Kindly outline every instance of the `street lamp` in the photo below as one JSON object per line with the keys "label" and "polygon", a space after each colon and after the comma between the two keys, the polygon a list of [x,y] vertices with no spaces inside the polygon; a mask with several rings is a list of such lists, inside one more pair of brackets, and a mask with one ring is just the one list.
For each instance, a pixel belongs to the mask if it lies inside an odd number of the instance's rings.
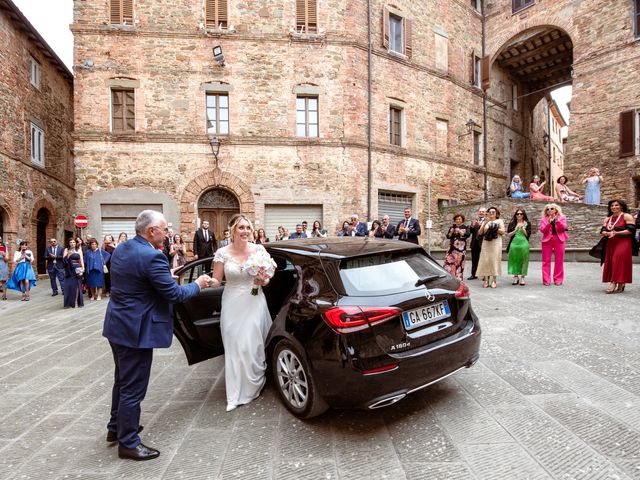
{"label": "street lamp", "polygon": [[476,130],[474,129],[479,126],[471,119],[469,119],[466,123],[465,125],[467,129],[467,133],[460,135],[458,135],[458,138],[471,134],[471,133]]}
{"label": "street lamp", "polygon": [[220,146],[220,140],[216,137],[215,136],[211,138],[209,143],[211,147],[213,155],[214,155],[215,159],[215,165],[217,170],[218,166],[218,157]]}

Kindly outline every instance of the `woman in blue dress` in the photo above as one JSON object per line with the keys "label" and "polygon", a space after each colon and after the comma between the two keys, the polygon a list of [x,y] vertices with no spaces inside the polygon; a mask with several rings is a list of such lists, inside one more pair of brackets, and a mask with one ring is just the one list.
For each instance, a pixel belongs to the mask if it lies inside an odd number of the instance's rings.
{"label": "woman in blue dress", "polygon": [[8,247],[3,242],[0,236],[0,291],[2,294],[2,300],[7,300],[6,293],[6,283],[8,279],[8,262],[9,256]]}
{"label": "woman in blue dress", "polygon": [[586,185],[583,203],[593,205],[599,205],[601,201],[600,189],[604,179],[597,168],[592,168],[582,176],[581,183]]}
{"label": "woman in blue dress", "polygon": [[522,184],[521,179],[519,175],[515,175],[512,179],[510,186],[510,196],[515,199],[527,199],[531,196],[529,192],[524,192]]}
{"label": "woman in blue dress", "polygon": [[31,264],[33,263],[34,257],[32,251],[28,249],[28,242],[22,241],[19,245],[19,250],[14,255],[14,262],[16,265],[12,276],[7,284],[7,288],[20,291],[22,294],[22,301],[30,301],[30,289],[36,285],[36,278]]}
{"label": "woman in blue dress", "polygon": [[98,247],[98,241],[94,238],[89,239],[89,249],[86,250],[85,257],[86,279],[87,288],[91,289],[91,295],[94,300],[101,300],[102,290],[105,284],[105,274],[104,269],[105,265],[110,258],[110,254],[104,250]]}
{"label": "woman in blue dress", "polygon": [[77,247],[76,239],[70,238],[68,242],[68,247],[64,250],[63,259],[65,269],[64,290],[64,308],[75,308],[76,303],[78,307],[84,307],[82,289],[82,277],[84,270],[84,263],[82,249]]}

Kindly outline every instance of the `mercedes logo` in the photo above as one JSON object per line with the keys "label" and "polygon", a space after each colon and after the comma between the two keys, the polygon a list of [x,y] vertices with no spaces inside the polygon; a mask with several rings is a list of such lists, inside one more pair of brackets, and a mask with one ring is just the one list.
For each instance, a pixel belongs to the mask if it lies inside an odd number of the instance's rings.
{"label": "mercedes logo", "polygon": [[435,300],[435,295],[428,290],[425,291],[425,296],[429,302],[431,302]]}

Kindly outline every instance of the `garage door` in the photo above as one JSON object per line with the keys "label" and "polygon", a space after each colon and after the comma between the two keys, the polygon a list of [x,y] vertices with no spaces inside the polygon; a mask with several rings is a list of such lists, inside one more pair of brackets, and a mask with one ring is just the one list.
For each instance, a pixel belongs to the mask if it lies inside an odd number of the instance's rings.
{"label": "garage door", "polygon": [[404,217],[404,208],[412,208],[412,204],[413,196],[405,194],[389,192],[379,192],[378,197],[378,219],[381,219],[385,215],[389,215],[391,225],[397,225]]}
{"label": "garage door", "polygon": [[278,226],[282,225],[291,232],[295,231],[295,225],[305,220],[308,222],[308,229],[310,231],[315,220],[319,220],[324,225],[322,218],[322,205],[265,205],[265,214],[264,227],[267,235],[272,241],[277,233]]}
{"label": "garage door", "polygon": [[162,212],[162,204],[101,204],[101,224],[102,236],[109,234],[113,235],[116,240],[121,232],[125,232],[131,239],[135,234],[135,221],[139,213],[144,210],[150,209]]}

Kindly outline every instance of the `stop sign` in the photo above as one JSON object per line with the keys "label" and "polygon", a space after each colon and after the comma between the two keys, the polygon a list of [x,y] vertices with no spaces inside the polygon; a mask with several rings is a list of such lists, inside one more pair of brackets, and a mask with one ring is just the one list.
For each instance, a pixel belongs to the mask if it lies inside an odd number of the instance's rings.
{"label": "stop sign", "polygon": [[87,216],[81,215],[77,215],[74,220],[74,223],[76,227],[81,228],[86,228],[88,224],[88,220]]}

